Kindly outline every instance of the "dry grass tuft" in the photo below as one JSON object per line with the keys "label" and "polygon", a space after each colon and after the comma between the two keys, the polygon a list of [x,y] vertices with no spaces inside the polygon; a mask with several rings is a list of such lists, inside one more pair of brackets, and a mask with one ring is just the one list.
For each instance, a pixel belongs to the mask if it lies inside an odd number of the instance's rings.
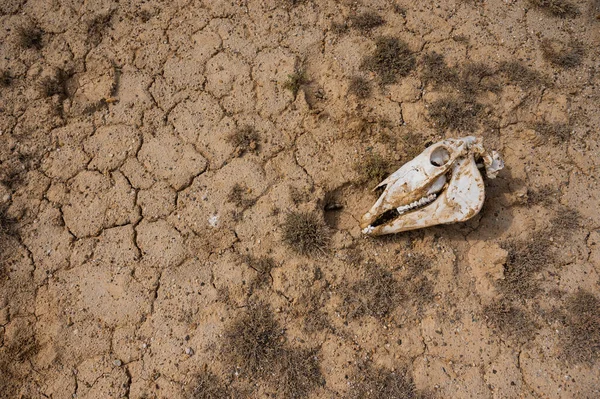
{"label": "dry grass tuft", "polygon": [[386,36],[376,38],[376,44],[377,48],[373,54],[364,58],[362,64],[362,68],[377,73],[380,79],[381,84],[384,85],[395,83],[397,79],[407,76],[414,68],[416,63],[415,56],[406,43],[394,37]]}
{"label": "dry grass tuft", "polygon": [[447,84],[455,85],[458,81],[458,73],[452,68],[448,67],[445,61],[444,56],[435,52],[431,52],[424,55],[421,61],[421,78],[425,83],[430,82],[435,86]]}
{"label": "dry grass tuft", "polygon": [[359,174],[358,182],[362,184],[369,184],[378,183],[386,177],[390,172],[391,168],[390,161],[379,154],[375,152],[368,152],[365,156],[354,165],[354,170]]}
{"label": "dry grass tuft", "polygon": [[366,33],[379,26],[384,25],[385,21],[380,15],[372,11],[368,11],[357,15],[354,15],[349,18],[352,27]]}
{"label": "dry grass tuft", "polygon": [[13,81],[13,78],[9,71],[5,70],[3,70],[0,74],[0,87],[4,87],[5,88],[10,87]]}
{"label": "dry grass tuft", "polygon": [[429,115],[439,130],[461,130],[463,131],[474,130],[479,123],[479,117],[483,109],[482,105],[474,101],[460,97],[458,98],[444,98],[434,101],[429,108]]}
{"label": "dry grass tuft", "polygon": [[563,339],[563,352],[567,360],[576,363],[582,363],[593,364],[600,359],[600,300],[590,293],[581,289],[577,293],[571,296],[567,301],[568,320],[567,325],[567,332]]}
{"label": "dry grass tuft", "polygon": [[248,196],[250,192],[248,188],[236,182],[227,196],[227,200],[237,206],[237,207],[245,209],[251,206],[255,203],[255,200]]}
{"label": "dry grass tuft", "polygon": [[189,399],[231,399],[229,398],[239,397],[231,391],[215,374],[209,371],[206,371],[196,376],[189,394]]}
{"label": "dry grass tuft", "polygon": [[48,76],[41,80],[39,84],[40,90],[43,96],[48,97],[58,96],[61,101],[68,98],[68,90],[69,74],[65,70],[61,69],[57,69],[53,76]]}
{"label": "dry grass tuft", "polygon": [[511,241],[505,242],[502,246],[508,253],[507,263],[504,268],[504,279],[498,282],[499,289],[510,299],[519,300],[534,297],[539,291],[538,283],[535,278],[536,274],[548,266],[553,262],[552,244],[546,236],[540,235],[533,241]]}
{"label": "dry grass tuft", "polygon": [[251,256],[249,255],[244,257],[244,261],[246,265],[255,271],[256,275],[250,286],[251,293],[256,289],[262,288],[271,284],[272,280],[271,271],[277,266],[274,260],[270,257],[265,256],[257,257]]}
{"label": "dry grass tuft", "polygon": [[377,264],[370,263],[365,266],[364,274],[361,280],[349,287],[344,288],[343,294],[344,298],[342,309],[349,319],[352,319],[367,315],[382,319],[386,317],[405,299],[406,295],[401,283],[394,278],[392,272]]}
{"label": "dry grass tuft", "polygon": [[278,359],[275,368],[274,385],[278,386],[278,390],[284,398],[307,398],[314,389],[325,384],[324,378],[321,371],[316,349],[296,349],[286,348]]}
{"label": "dry grass tuft", "polygon": [[550,185],[546,185],[536,189],[527,189],[527,205],[530,206],[541,204],[545,206],[550,206],[556,201],[556,197],[559,192],[554,186]]}
{"label": "dry grass tuft", "polygon": [[262,378],[266,376],[272,371],[273,365],[282,355],[284,351],[283,329],[275,319],[269,306],[263,302],[250,303],[245,312],[233,321],[226,329],[224,333],[224,355],[230,364],[240,369],[241,374],[251,378],[256,377]]}
{"label": "dry grass tuft", "polygon": [[516,84],[523,88],[530,88],[534,86],[546,83],[546,79],[542,75],[542,74],[528,67],[521,62],[517,61],[504,61],[499,64],[498,72],[502,74],[508,81]]}
{"label": "dry grass tuft", "polygon": [[407,370],[403,369],[392,371],[382,368],[377,368],[370,365],[359,367],[358,371],[352,376],[350,399],[365,399],[369,398],[378,399],[392,399],[396,398],[409,399],[418,399],[425,398],[425,395],[417,391],[413,380]]}
{"label": "dry grass tuft", "polygon": [[567,1],[563,0],[527,0],[531,5],[540,9],[550,15],[560,17],[575,17],[579,15],[579,11],[578,7],[571,3]]}
{"label": "dry grass tuft", "polygon": [[580,228],[583,220],[581,213],[578,210],[563,206],[558,209],[556,214],[550,221],[553,231],[560,234],[569,234],[574,230]]}
{"label": "dry grass tuft", "polygon": [[499,300],[484,307],[483,312],[491,327],[497,330],[503,335],[521,341],[528,341],[536,330],[536,326],[528,315],[524,311],[505,301]]}
{"label": "dry grass tuft", "polygon": [[580,65],[583,60],[585,53],[585,51],[582,43],[577,41],[572,41],[567,44],[560,43],[549,39],[544,39],[541,43],[541,47],[543,58],[554,65],[565,68],[572,68]]}
{"label": "dry grass tuft", "polygon": [[239,157],[240,156],[247,152],[251,152],[254,153],[258,151],[259,147],[259,142],[260,138],[256,130],[252,126],[246,125],[238,129],[227,138],[227,141],[235,148],[234,155]]}
{"label": "dry grass tuft", "polygon": [[282,237],[284,242],[294,251],[302,255],[313,255],[324,252],[329,242],[329,230],[320,217],[315,212],[308,212],[292,211],[286,215],[282,228]]}
{"label": "dry grass tuft", "polygon": [[43,46],[43,31],[36,27],[22,27],[17,30],[18,41],[19,45],[23,48],[40,50]]}
{"label": "dry grass tuft", "polygon": [[457,86],[461,93],[467,96],[471,96],[479,93],[488,91],[498,93],[501,89],[497,82],[490,78],[494,77],[495,71],[491,67],[483,63],[470,63],[463,66],[460,73],[460,78]]}
{"label": "dry grass tuft", "polygon": [[348,89],[348,93],[356,95],[357,98],[362,99],[368,98],[371,94],[371,87],[368,81],[361,77],[355,76],[350,79],[350,83]]}
{"label": "dry grass tuft", "polygon": [[572,128],[570,125],[562,123],[557,122],[553,123],[544,121],[545,122],[538,122],[533,125],[533,129],[545,139],[549,139],[555,144],[559,144],[569,140]]}
{"label": "dry grass tuft", "polygon": [[309,81],[305,71],[303,70],[297,70],[292,74],[288,76],[288,80],[283,84],[284,89],[291,91],[293,95],[294,99],[295,99],[301,87],[309,83]]}

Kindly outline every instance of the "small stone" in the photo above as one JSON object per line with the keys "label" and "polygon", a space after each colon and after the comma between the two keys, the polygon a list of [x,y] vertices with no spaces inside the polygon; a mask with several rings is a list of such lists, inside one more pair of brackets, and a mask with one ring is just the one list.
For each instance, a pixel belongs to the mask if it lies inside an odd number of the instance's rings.
{"label": "small stone", "polygon": [[194,353],[193,349],[189,347],[187,347],[185,348],[185,352],[188,356],[192,356]]}
{"label": "small stone", "polygon": [[116,367],[120,367],[122,365],[122,361],[118,359],[117,359],[113,361],[113,365]]}

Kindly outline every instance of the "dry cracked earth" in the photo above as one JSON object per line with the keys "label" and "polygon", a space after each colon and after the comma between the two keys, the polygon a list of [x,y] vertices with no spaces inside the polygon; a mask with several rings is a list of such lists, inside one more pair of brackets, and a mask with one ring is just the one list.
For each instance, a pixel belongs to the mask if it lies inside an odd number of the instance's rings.
{"label": "dry cracked earth", "polygon": [[[600,118],[600,2],[578,0],[410,1],[291,0],[137,1],[1,0],[0,17],[0,397],[11,398],[600,398],[600,192],[598,187]],[[437,140],[474,134],[483,137],[486,147],[503,152],[507,166],[497,179],[488,181],[484,210],[471,221],[374,239],[361,236],[358,220],[377,198],[371,190],[380,179]]]}

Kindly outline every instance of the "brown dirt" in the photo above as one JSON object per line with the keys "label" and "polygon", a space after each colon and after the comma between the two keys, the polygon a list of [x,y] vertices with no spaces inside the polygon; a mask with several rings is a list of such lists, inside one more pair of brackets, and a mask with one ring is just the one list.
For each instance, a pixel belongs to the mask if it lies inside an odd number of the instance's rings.
{"label": "brown dirt", "polygon": [[[0,2],[0,391],[2,398],[310,398],[397,397],[484,398],[600,398],[598,307],[600,292],[599,87],[599,1],[450,1],[446,2],[297,0],[76,2],[7,0]],[[507,166],[496,180],[488,180],[483,212],[468,222],[373,239],[361,235],[358,220],[376,199],[371,190],[380,178],[440,138],[470,135],[483,136],[486,146],[503,152]],[[295,230],[289,215],[309,215]]]}

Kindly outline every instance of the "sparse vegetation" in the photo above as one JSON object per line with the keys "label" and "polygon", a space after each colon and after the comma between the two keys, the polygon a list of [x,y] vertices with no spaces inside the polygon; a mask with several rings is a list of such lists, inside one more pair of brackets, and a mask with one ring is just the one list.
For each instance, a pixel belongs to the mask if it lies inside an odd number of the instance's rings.
{"label": "sparse vegetation", "polygon": [[565,68],[572,68],[580,65],[585,54],[584,48],[582,43],[577,41],[572,41],[567,44],[562,43],[548,39],[544,39],[541,43],[542,54],[545,60],[553,64],[553,65]]}
{"label": "sparse vegetation", "polygon": [[283,240],[291,249],[300,254],[305,255],[313,255],[324,252],[329,242],[329,230],[323,221],[313,212],[308,212],[292,211],[286,215],[282,228],[282,236]]}
{"label": "sparse vegetation", "polygon": [[463,66],[460,72],[460,78],[457,87],[467,98],[476,94],[487,91],[494,92],[500,91],[500,86],[492,78],[495,72],[491,67],[484,63],[478,63],[469,63]]}
{"label": "sparse vegetation", "polygon": [[276,263],[271,257],[263,256],[261,257],[247,256],[243,258],[246,265],[255,271],[256,275],[250,286],[251,294],[255,289],[259,289],[266,286],[270,284],[272,280],[271,273],[272,269],[276,268]]}
{"label": "sparse vegetation", "polygon": [[255,200],[249,196],[250,190],[246,187],[239,183],[235,183],[228,195],[227,200],[237,206],[237,207],[245,209],[251,206],[255,203]]}
{"label": "sparse vegetation", "polygon": [[357,15],[354,15],[349,18],[353,28],[360,30],[365,33],[370,31],[376,27],[383,25],[385,21],[380,15],[372,11],[368,11]]}
{"label": "sparse vegetation", "polygon": [[514,83],[523,88],[530,88],[536,85],[545,83],[545,78],[538,72],[526,66],[521,62],[517,61],[504,61],[499,64],[498,70],[509,82]]}
{"label": "sparse vegetation", "polygon": [[23,48],[40,50],[43,46],[43,31],[35,26],[30,26],[26,27],[22,27],[17,30],[18,40],[19,45]]}
{"label": "sparse vegetation", "polygon": [[560,17],[576,17],[579,13],[579,9],[575,5],[568,1],[564,0],[527,0],[531,5],[540,9],[550,15]]}
{"label": "sparse vegetation", "polygon": [[568,140],[570,136],[572,129],[570,125],[563,123],[557,123],[559,122],[552,123],[544,121],[535,123],[532,127],[541,137],[545,139],[549,139],[556,144],[562,143]]}
{"label": "sparse vegetation", "polygon": [[250,303],[244,313],[234,320],[226,329],[224,336],[224,355],[230,364],[240,369],[241,374],[247,377],[266,377],[271,371],[274,363],[282,356],[284,349],[282,328],[275,319],[269,306],[263,302]]}
{"label": "sparse vegetation", "polygon": [[352,319],[367,315],[382,319],[388,316],[405,298],[406,294],[400,282],[394,278],[392,272],[379,265],[372,263],[368,263],[365,267],[364,274],[361,280],[350,286],[345,288],[343,293],[344,301],[341,309],[349,319]]}
{"label": "sparse vegetation", "polygon": [[229,399],[239,397],[232,392],[225,385],[215,374],[209,371],[206,371],[197,375],[191,389],[189,396],[190,399]]}
{"label": "sparse vegetation", "polygon": [[458,73],[453,69],[447,66],[443,55],[433,52],[431,52],[424,55],[421,61],[421,79],[428,84],[429,82],[436,86],[447,84],[455,85],[458,80]]}
{"label": "sparse vegetation", "polygon": [[377,48],[373,54],[364,58],[362,64],[362,68],[377,73],[380,79],[381,84],[384,85],[395,83],[397,79],[407,76],[414,68],[416,63],[415,56],[406,43],[394,37],[386,36],[376,38],[376,44]]}
{"label": "sparse vegetation", "polygon": [[422,393],[418,392],[416,388],[413,380],[406,369],[400,369],[393,371],[382,368],[377,368],[369,364],[360,368],[352,377],[350,399],[364,399],[368,398],[379,399],[392,399],[396,398],[409,399],[420,399],[425,397]]}
{"label": "sparse vegetation", "polygon": [[3,70],[0,74],[0,87],[6,87],[4,88],[11,86],[13,79],[9,71],[5,70]]}
{"label": "sparse vegetation", "polygon": [[429,116],[434,121],[437,128],[441,130],[459,130],[464,131],[473,130],[478,124],[478,118],[483,109],[482,105],[475,101],[466,99],[462,97],[454,98],[448,97],[434,101],[429,108]]}
{"label": "sparse vegetation", "polygon": [[563,338],[563,352],[567,360],[576,363],[585,363],[592,364],[600,359],[600,300],[590,293],[581,289],[569,298],[566,305],[568,316],[567,332]]}
{"label": "sparse vegetation", "polygon": [[317,355],[317,351],[313,349],[297,349],[286,348],[277,360],[274,381],[283,398],[307,398],[312,391],[319,386],[324,384],[324,380]]}
{"label": "sparse vegetation", "polygon": [[508,302],[502,300],[498,300],[484,307],[483,312],[491,327],[497,330],[503,335],[519,341],[528,341],[536,330],[536,326],[528,315],[524,311]]}
{"label": "sparse vegetation", "polygon": [[498,282],[500,290],[510,299],[521,300],[535,296],[539,292],[538,282],[535,280],[536,274],[551,264],[553,257],[551,243],[548,238],[543,235],[539,235],[534,241],[512,241],[506,242],[501,246],[508,252],[508,256],[506,264],[504,268],[504,279]]}
{"label": "sparse vegetation", "polygon": [[46,97],[51,97],[57,95],[61,101],[68,97],[68,88],[69,74],[65,70],[61,69],[57,69],[53,76],[48,76],[42,79],[39,84],[41,93]]}
{"label": "sparse vegetation", "polygon": [[531,206],[541,204],[545,206],[549,206],[553,204],[556,200],[556,196],[558,192],[553,186],[549,185],[545,185],[537,189],[527,189],[527,205]]}
{"label": "sparse vegetation", "polygon": [[225,339],[223,352],[226,360],[240,370],[243,377],[253,381],[259,378],[275,388],[286,398],[306,398],[312,390],[323,383],[323,378],[321,372],[316,349],[293,348],[286,344],[283,330],[275,319],[269,306],[263,302],[249,304],[245,312],[236,319],[227,327],[224,335]]}
{"label": "sparse vegetation", "polygon": [[284,83],[283,87],[288,90],[292,92],[294,99],[295,99],[301,87],[309,83],[305,70],[297,70],[292,74],[288,76],[288,80]]}
{"label": "sparse vegetation", "polygon": [[227,141],[235,148],[234,153],[235,156],[241,156],[247,152],[254,152],[258,151],[259,147],[259,142],[260,138],[257,132],[253,127],[249,125],[245,125],[238,129],[232,134],[228,136]]}
{"label": "sparse vegetation", "polygon": [[561,206],[554,217],[550,221],[552,228],[555,233],[562,234],[570,234],[573,230],[578,229],[581,225],[582,219],[581,213],[575,209]]}
{"label": "sparse vegetation", "polygon": [[295,315],[299,317],[304,317],[303,329],[308,333],[312,333],[323,330],[330,327],[330,321],[326,313],[322,311],[326,298],[326,292],[321,288],[317,287],[316,289],[312,287],[311,288],[302,293],[295,304]]}
{"label": "sparse vegetation", "polygon": [[87,40],[94,46],[98,45],[102,40],[105,31],[110,23],[112,17],[112,13],[108,13],[103,15],[99,15],[89,22],[88,29]]}
{"label": "sparse vegetation", "polygon": [[347,23],[345,22],[337,23],[339,22],[332,22],[330,30],[334,33],[337,34],[342,34],[348,31],[349,27]]}
{"label": "sparse vegetation", "polygon": [[383,157],[379,153],[373,152],[369,152],[353,166],[359,177],[359,183],[366,184],[378,183],[386,177],[389,173],[391,168],[389,160]]}
{"label": "sparse vegetation", "polygon": [[371,87],[368,81],[361,77],[355,76],[350,79],[348,90],[349,94],[354,94],[357,98],[362,99],[368,98],[371,94]]}

